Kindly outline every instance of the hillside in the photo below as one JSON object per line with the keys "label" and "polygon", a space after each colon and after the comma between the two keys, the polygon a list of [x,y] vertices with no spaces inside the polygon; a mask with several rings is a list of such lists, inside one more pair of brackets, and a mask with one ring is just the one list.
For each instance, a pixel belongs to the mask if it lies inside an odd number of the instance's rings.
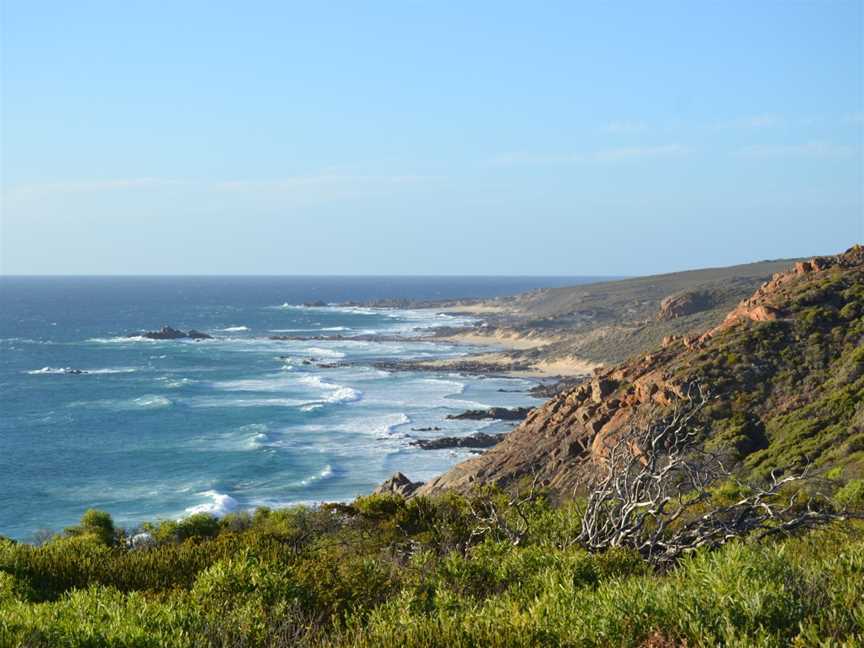
{"label": "hillside", "polygon": [[697,383],[707,387],[713,399],[700,420],[706,444],[733,452],[742,470],[762,476],[775,467],[788,467],[811,462],[817,467],[832,467],[832,477],[859,477],[864,467],[864,248],[857,245],[843,254],[800,262],[773,277],[700,335],[668,336],[656,350],[609,369],[596,371],[591,381],[561,394],[537,409],[499,445],[479,457],[466,461],[420,489],[422,495],[450,489],[466,491],[478,483],[509,484],[528,474],[539,473],[545,484],[558,491],[572,490],[615,435],[636,420],[681,398],[685,384]]}
{"label": "hillside", "polygon": [[[509,297],[447,305],[447,312],[475,314],[483,318],[485,325],[467,335],[453,337],[464,342],[497,344],[509,350],[475,358],[475,362],[503,371],[524,371],[533,369],[540,375],[569,375],[583,373],[592,367],[617,363],[658,346],[665,336],[689,334],[709,328],[719,323],[728,311],[774,274],[787,268],[795,260],[773,260],[721,268],[712,268],[601,282],[564,288],[544,289]],[[464,370],[472,367],[464,364],[455,368]]]}

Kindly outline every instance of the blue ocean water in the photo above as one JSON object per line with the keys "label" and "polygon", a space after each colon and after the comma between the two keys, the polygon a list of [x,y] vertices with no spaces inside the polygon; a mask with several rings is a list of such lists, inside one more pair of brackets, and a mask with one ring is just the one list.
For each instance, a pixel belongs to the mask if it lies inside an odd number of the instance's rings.
{"label": "blue ocean water", "polygon": [[[418,310],[296,306],[309,301],[339,302],[389,298],[425,299],[509,294],[535,288],[585,282],[585,278],[237,277],[62,278],[0,277],[0,534],[24,540],[40,529],[57,530],[76,521],[87,507],[106,509],[124,526],[206,510],[218,514],[258,506],[348,499],[367,492],[398,469],[414,479],[428,479],[470,455],[463,451],[424,451],[407,445],[412,438],[510,429],[510,423],[445,420],[445,415],[470,408],[532,404],[530,381],[415,372],[386,372],[370,366],[377,360],[456,357],[473,349],[423,340],[424,328],[469,323],[471,319]],[[201,341],[155,341],[124,336],[164,325],[210,332],[216,339]],[[269,335],[336,335],[349,336],[364,333],[402,334],[412,339],[398,342],[338,341],[273,341]],[[439,432],[414,431],[423,427],[441,427]],[[69,374],[67,367],[87,372]]]}

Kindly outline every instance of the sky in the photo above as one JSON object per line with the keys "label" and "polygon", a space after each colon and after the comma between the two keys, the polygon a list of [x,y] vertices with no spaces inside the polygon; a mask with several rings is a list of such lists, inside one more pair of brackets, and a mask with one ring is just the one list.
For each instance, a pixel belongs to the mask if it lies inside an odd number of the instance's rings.
{"label": "sky", "polygon": [[0,272],[7,274],[183,274],[638,275],[767,259],[836,253],[864,238],[864,15],[864,1],[510,2],[381,1],[349,2],[55,2],[0,0]]}

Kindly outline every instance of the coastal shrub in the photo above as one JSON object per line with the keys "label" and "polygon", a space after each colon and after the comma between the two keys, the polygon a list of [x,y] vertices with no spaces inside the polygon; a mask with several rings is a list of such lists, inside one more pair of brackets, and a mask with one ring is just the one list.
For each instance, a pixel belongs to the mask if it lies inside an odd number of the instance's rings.
{"label": "coastal shrub", "polygon": [[160,543],[173,542],[182,542],[191,538],[203,539],[215,537],[220,529],[220,520],[209,513],[198,513],[180,520],[164,520],[157,524],[144,524],[143,529],[152,535],[155,540]]}
{"label": "coastal shrub", "polygon": [[[472,499],[452,495],[406,501],[386,496],[330,507],[259,511],[237,522],[219,524],[216,534],[174,538],[147,550],[105,545],[89,533],[58,538],[41,547],[0,540],[0,646],[174,646],[185,647],[272,646],[590,646],[663,645],[660,640],[690,645],[778,646],[797,645],[858,645],[864,638],[864,525],[852,522],[786,539],[732,543],[716,551],[698,551],[667,572],[656,572],[636,553],[620,549],[590,554],[573,542],[579,519],[578,502],[557,504],[540,497],[524,507],[531,529],[519,545],[493,535],[472,536]],[[711,491],[714,501],[738,498],[741,486],[729,481]],[[854,494],[860,485],[843,487]],[[481,497],[502,495],[492,490]]]}
{"label": "coastal shrub", "polygon": [[115,545],[116,537],[116,533],[112,517],[108,513],[94,509],[89,509],[83,515],[78,525],[65,529],[66,534],[72,536],[88,536],[92,537],[97,541],[107,546]]}
{"label": "coastal shrub", "polygon": [[864,479],[853,479],[838,490],[834,497],[835,501],[842,506],[847,506],[857,508],[864,508]]}

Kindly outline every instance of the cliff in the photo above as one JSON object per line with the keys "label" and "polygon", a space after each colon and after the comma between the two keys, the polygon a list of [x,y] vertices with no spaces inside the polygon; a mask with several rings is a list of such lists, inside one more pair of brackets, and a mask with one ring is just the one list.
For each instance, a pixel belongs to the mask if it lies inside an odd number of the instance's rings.
{"label": "cliff", "polygon": [[561,394],[537,409],[501,443],[483,455],[464,462],[416,491],[422,495],[447,490],[467,491],[477,483],[509,484],[537,472],[545,485],[561,493],[571,492],[598,460],[608,440],[641,417],[655,415],[683,396],[684,386],[696,382],[706,387],[713,398],[700,419],[705,444],[730,452],[742,471],[759,477],[774,468],[809,463],[825,468],[832,467],[836,476],[859,477],[864,469],[864,247],[857,245],[842,254],[798,262],[787,271],[777,273],[728,313],[721,323],[700,334],[666,337],[661,348],[608,369],[595,371],[591,381]]}

